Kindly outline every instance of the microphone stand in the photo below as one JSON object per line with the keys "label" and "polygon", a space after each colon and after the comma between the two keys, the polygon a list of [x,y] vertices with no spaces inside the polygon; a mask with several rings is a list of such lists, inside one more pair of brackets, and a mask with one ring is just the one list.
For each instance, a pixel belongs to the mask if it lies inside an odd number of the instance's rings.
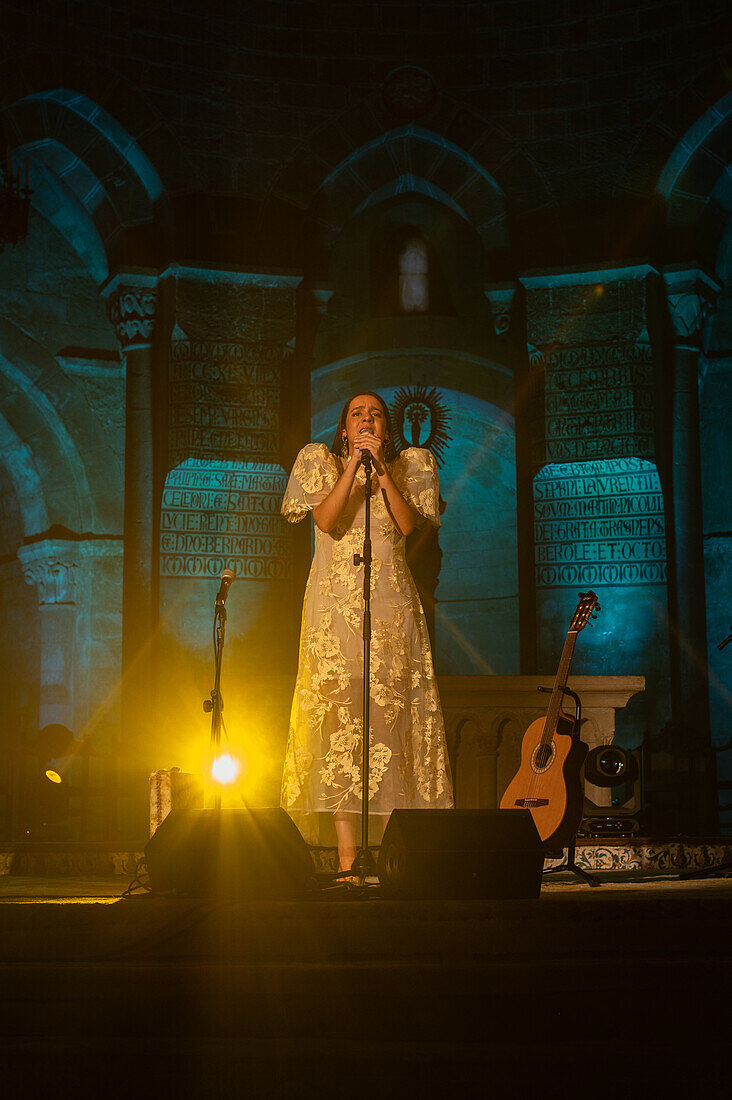
{"label": "microphone stand", "polygon": [[[225,598],[220,589],[216,599],[214,617],[215,682],[209,698],[203,701],[204,712],[211,713],[211,721],[210,750],[212,765],[219,756],[221,743],[223,701],[220,689],[222,662],[225,638],[225,627],[227,615],[225,605]],[[221,789],[216,785],[214,796],[214,810],[221,810]]]}
{"label": "microphone stand", "polygon": [[362,782],[361,845],[356,854],[351,870],[354,875],[358,875],[359,886],[363,886],[367,877],[376,876],[376,864],[368,843],[369,785],[370,773],[369,752],[370,730],[370,658],[371,636],[371,570],[372,552],[370,532],[372,457],[369,451],[364,450],[361,456],[366,477],[365,486],[365,518],[363,552],[354,554],[353,561],[356,566],[364,564],[363,593],[364,606],[363,619],[363,681]]}

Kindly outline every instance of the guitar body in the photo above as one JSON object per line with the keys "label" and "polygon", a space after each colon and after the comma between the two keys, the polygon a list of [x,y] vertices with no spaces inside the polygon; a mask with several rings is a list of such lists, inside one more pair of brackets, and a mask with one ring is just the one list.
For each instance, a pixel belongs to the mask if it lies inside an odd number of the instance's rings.
{"label": "guitar body", "polygon": [[582,593],[566,637],[546,716],[531,723],[522,740],[521,764],[500,802],[500,809],[527,808],[531,813],[547,856],[561,855],[563,849],[572,843],[581,821],[584,800],[580,772],[589,747],[573,735],[574,724],[560,709],[566,693],[574,698],[579,712],[581,707],[579,698],[566,685],[577,635],[600,608],[595,592]]}
{"label": "guitar body", "polygon": [[528,808],[531,813],[547,855],[561,855],[562,849],[571,843],[581,822],[583,807],[583,793],[581,781],[581,768],[588,751],[588,745],[571,736],[572,721],[560,712],[556,728],[551,743],[542,745],[542,737],[545,727],[545,718],[541,717],[531,723],[523,737],[519,769],[509,784],[500,802],[500,809]]}

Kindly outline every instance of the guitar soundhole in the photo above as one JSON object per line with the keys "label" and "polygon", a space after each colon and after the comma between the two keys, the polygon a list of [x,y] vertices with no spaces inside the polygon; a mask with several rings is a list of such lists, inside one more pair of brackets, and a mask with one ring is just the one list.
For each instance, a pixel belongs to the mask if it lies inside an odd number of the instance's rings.
{"label": "guitar soundhole", "polygon": [[550,766],[556,753],[556,747],[553,741],[549,744],[540,743],[534,751],[531,762],[532,768],[535,772],[543,772]]}

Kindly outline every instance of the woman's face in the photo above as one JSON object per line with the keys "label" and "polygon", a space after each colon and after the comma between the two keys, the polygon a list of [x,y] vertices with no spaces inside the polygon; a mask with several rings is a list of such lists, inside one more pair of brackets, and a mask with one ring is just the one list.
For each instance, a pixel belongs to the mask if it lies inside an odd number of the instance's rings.
{"label": "woman's face", "polygon": [[368,394],[356,395],[350,402],[346,416],[345,431],[344,438],[348,438],[349,452],[352,448],[354,439],[362,430],[367,430],[381,440],[385,440],[387,431],[386,422],[383,406],[378,399]]}

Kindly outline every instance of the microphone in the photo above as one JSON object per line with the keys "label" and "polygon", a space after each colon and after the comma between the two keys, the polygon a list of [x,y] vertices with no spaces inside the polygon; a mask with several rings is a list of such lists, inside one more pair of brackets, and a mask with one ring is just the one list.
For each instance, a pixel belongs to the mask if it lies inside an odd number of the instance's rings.
{"label": "microphone", "polygon": [[232,569],[224,568],[221,574],[221,582],[215,602],[223,604],[226,600],[230,586],[236,579],[236,574]]}
{"label": "microphone", "polygon": [[[372,470],[372,459],[373,457],[370,451],[364,449],[361,453],[361,462],[364,468],[366,475],[370,477]],[[368,429],[363,429],[367,434],[372,435],[374,434]]]}

